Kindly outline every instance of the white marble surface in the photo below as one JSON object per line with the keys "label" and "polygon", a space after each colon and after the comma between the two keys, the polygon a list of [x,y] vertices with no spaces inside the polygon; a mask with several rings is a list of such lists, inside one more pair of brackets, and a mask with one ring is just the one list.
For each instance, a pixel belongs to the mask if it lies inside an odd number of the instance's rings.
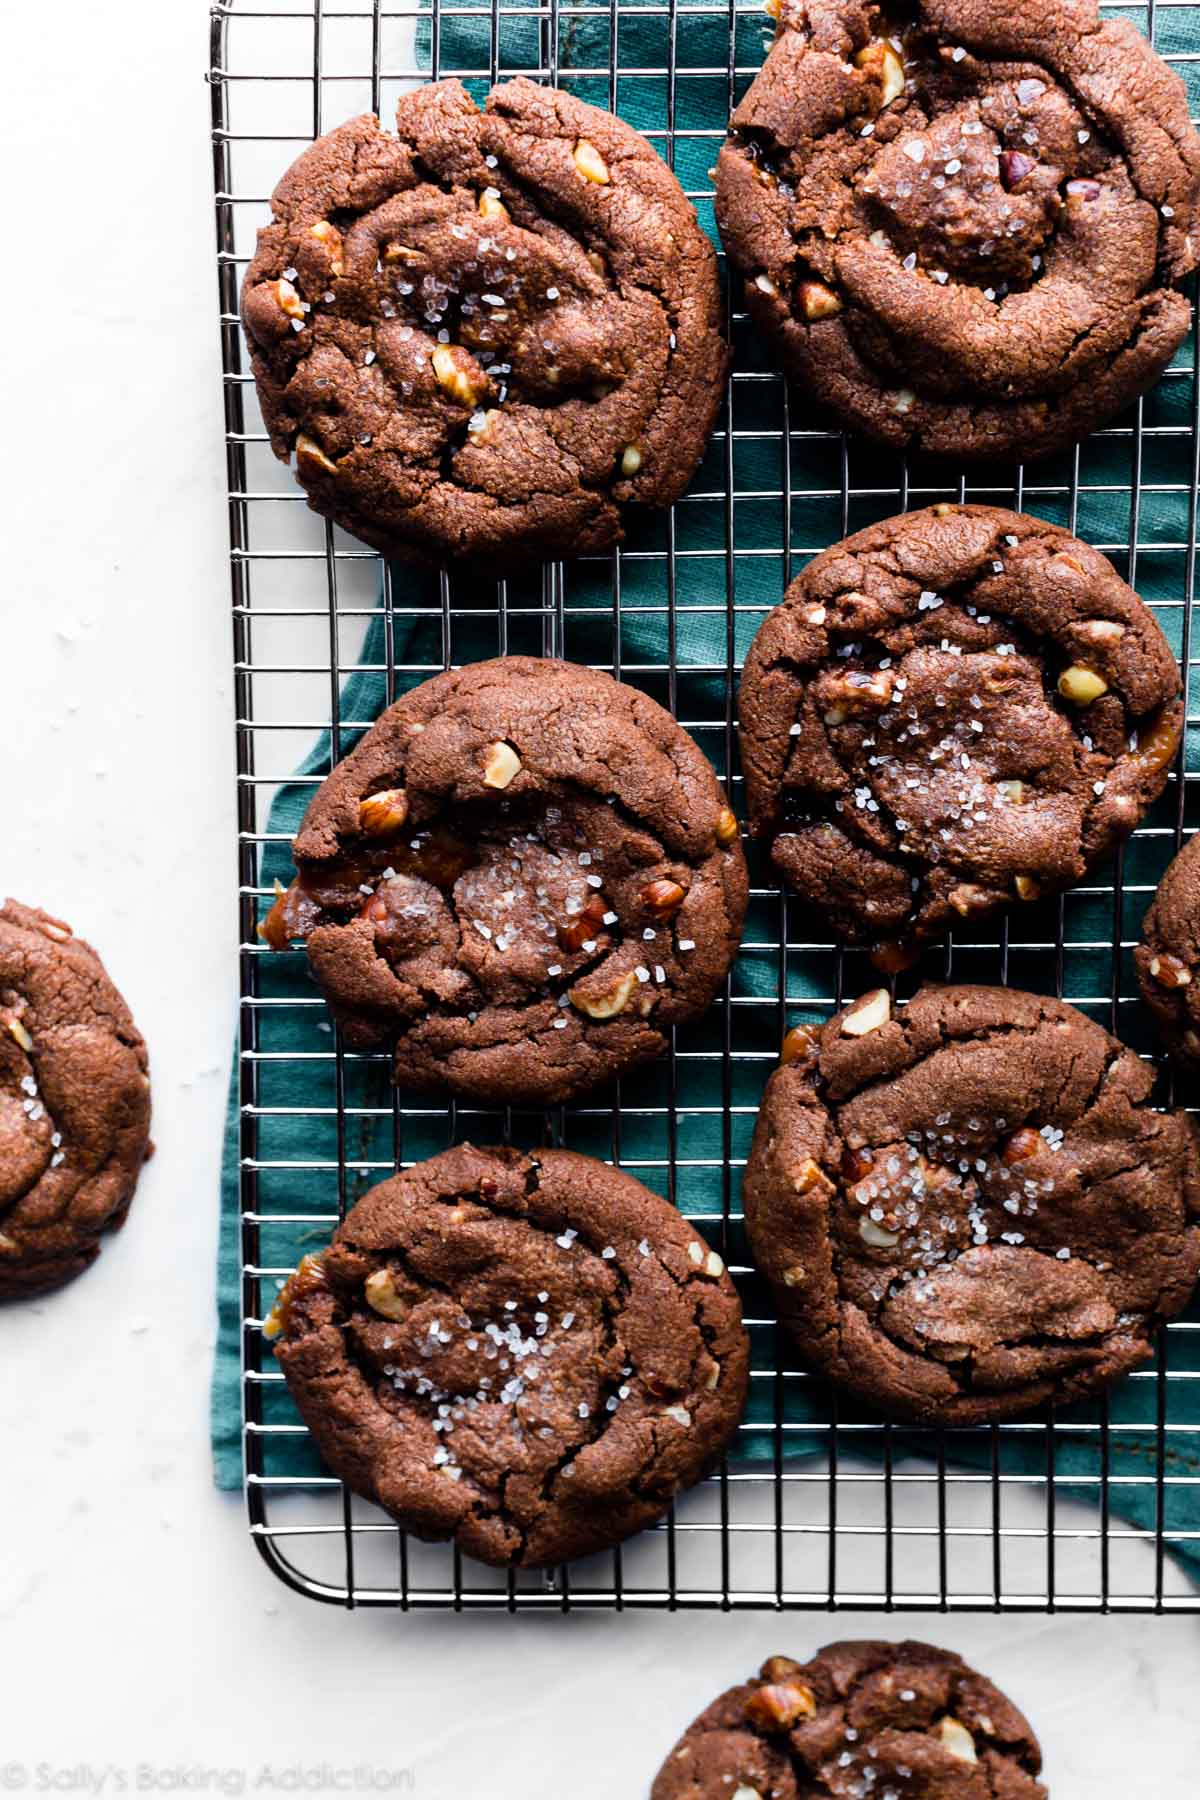
{"label": "white marble surface", "polygon": [[678,1728],[719,1688],[775,1648],[804,1649],[838,1632],[925,1632],[976,1659],[1035,1714],[1057,1800],[1190,1800],[1200,1788],[1200,1620],[1155,1618],[642,1616],[515,1619],[348,1614],[295,1598],[272,1580],[248,1544],[240,1503],[211,1490],[206,1435],[220,1114],[235,1001],[231,682],[207,112],[207,13],[200,0],[20,8],[6,19],[0,135],[19,204],[8,214],[6,423],[5,796],[0,885],[68,916],[102,947],[152,1046],[158,1149],[127,1231],[86,1278],[53,1300],[5,1313],[0,1419],[4,1544],[0,1589],[0,1788],[116,1792],[284,1786],[289,1766],[409,1770],[421,1797],[638,1796]]}

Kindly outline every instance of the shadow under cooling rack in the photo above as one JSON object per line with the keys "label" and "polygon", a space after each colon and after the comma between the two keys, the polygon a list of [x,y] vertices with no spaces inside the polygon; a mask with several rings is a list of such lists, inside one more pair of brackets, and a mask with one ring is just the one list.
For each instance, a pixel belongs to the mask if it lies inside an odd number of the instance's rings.
{"label": "shadow under cooling rack", "polygon": [[[263,434],[238,322],[238,286],[276,178],[311,136],[364,109],[387,115],[403,88],[433,75],[463,74],[480,96],[495,77],[521,72],[554,81],[629,118],[672,164],[714,238],[709,170],[730,109],[762,61],[765,14],[740,4],[396,5],[261,0],[213,11],[210,73],[228,467],[237,723],[241,957],[241,1306],[247,1490],[252,1537],[279,1576],[315,1599],[414,1608],[851,1607],[1200,1610],[1187,1568],[1200,1569],[1200,1309],[1161,1333],[1155,1360],[1106,1399],[1055,1417],[950,1434],[912,1432],[855,1412],[796,1367],[745,1252],[738,1190],[759,1096],[784,1031],[878,980],[861,955],[811,937],[811,924],[756,863],[744,946],[719,1003],[634,1084],[543,1115],[410,1103],[389,1090],[385,1061],[344,1051],[296,955],[268,958],[255,936],[267,860],[287,842],[270,809],[322,732],[335,760],[372,719],[354,711],[364,692],[379,705],[446,666],[510,651],[554,655],[605,669],[662,700],[698,740],[742,807],[734,731],[737,670],[758,624],[807,557],[853,528],[934,498],[1010,504],[1071,528],[1108,554],[1156,612],[1188,680],[1188,745],[1164,796],[1117,859],[1059,902],[1028,907],[991,937],[955,937],[909,976],[994,981],[1064,995],[1149,1057],[1156,1047],[1137,1001],[1130,954],[1149,896],[1181,840],[1199,823],[1192,613],[1196,557],[1197,367],[1191,342],[1151,396],[1080,448],[1032,468],[997,467],[949,480],[945,466],[881,453],[831,432],[774,372],[737,307],[728,314],[736,362],[717,429],[689,494],[665,517],[645,521],[613,555],[552,566],[491,586],[393,569],[311,513]],[[612,1552],[550,1575],[503,1575],[411,1539],[321,1470],[260,1331],[277,1285],[371,1181],[464,1137],[529,1145],[546,1140],[619,1162],[686,1212],[729,1263],[741,1290],[754,1348],[750,1406],[730,1457],[658,1527]],[[1131,15],[1197,94],[1200,7],[1162,0]]]}

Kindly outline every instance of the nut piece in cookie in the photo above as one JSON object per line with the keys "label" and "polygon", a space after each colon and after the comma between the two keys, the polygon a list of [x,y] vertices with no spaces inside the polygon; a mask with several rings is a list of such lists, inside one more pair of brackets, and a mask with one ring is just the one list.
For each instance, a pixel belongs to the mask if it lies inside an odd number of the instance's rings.
{"label": "nut piece in cookie", "polygon": [[866,1034],[847,1032],[862,1003],[834,1017],[821,1031],[815,1052],[784,1061],[767,1083],[742,1190],[751,1251],[808,1366],[849,1389],[885,1415],[941,1425],[978,1425],[1098,1392],[1148,1358],[1160,1326],[1186,1306],[1200,1270],[1200,1183],[1196,1133],[1186,1114],[1151,1111],[1152,1070],[1094,1022],[1062,1002],[1002,988],[928,987]]}
{"label": "nut piece in cookie", "polygon": [[145,1044],[95,951],[61,920],[8,899],[0,908],[0,1302],[56,1288],[82,1272],[98,1256],[103,1233],[124,1223],[149,1148],[150,1097]]}
{"label": "nut piece in cookie", "polygon": [[396,1080],[423,1090],[504,1102],[563,1101],[664,1051],[671,1026],[700,1015],[713,1001],[736,952],[746,901],[746,872],[736,821],[705,756],[669,714],[649,698],[598,673],[558,662],[516,657],[480,664],[425,682],[392,707],[319,789],[295,842],[297,881],[279,897],[259,930],[275,949],[305,939],[314,974],[352,1044],[396,1043]]}
{"label": "nut piece in cookie", "polygon": [[1103,557],[1056,527],[1000,508],[944,505],[885,520],[831,547],[808,564],[761,627],[748,654],[739,696],[740,736],[751,831],[768,845],[777,869],[842,939],[883,946],[885,970],[924,938],[1060,892],[1113,851],[1163,789],[1181,737],[1183,714],[1178,665],[1154,616]]}
{"label": "nut piece in cookie", "polygon": [[321,1257],[307,1257],[285,1287],[267,1328],[291,1392],[329,1467],[421,1538],[452,1539],[464,1553],[498,1566],[545,1567],[610,1546],[653,1523],[719,1454],[738,1424],[747,1391],[749,1349],[735,1289],[719,1257],[698,1243],[693,1228],[672,1206],[620,1171],[573,1153],[477,1149],[464,1144],[375,1187],[356,1204]]}
{"label": "nut piece in cookie", "polygon": [[828,1645],[804,1664],[782,1655],[769,1658],[755,1678],[722,1694],[691,1724],[664,1763],[651,1789],[651,1800],[692,1800],[692,1796],[732,1796],[734,1800],[799,1800],[800,1796],[904,1795],[904,1800],[992,1800],[1046,1800],[1040,1747],[1027,1720],[997,1688],[951,1652],[916,1642],[848,1641]]}
{"label": "nut piece in cookie", "polygon": [[784,368],[848,425],[889,446],[918,448],[964,459],[1039,455],[1077,441],[1152,385],[1189,329],[1190,305],[1176,285],[1196,266],[1200,153],[1183,82],[1124,20],[1102,18],[1095,0],[1002,12],[971,0],[951,8],[914,7],[903,24],[882,5],[835,2],[820,8],[779,4],[777,35],[763,68],[735,109],[716,170],[716,219],[729,258],[744,278],[748,310]]}
{"label": "nut piece in cookie", "polygon": [[681,494],[699,463],[720,402],[727,363],[715,254],[678,182],[647,140],[622,121],[563,92],[520,78],[496,86],[481,109],[456,79],[429,83],[399,99],[394,134],[369,115],[352,120],[314,142],[281,178],[242,289],[242,312],[261,406],[275,455],[293,465],[314,509],[385,553],[431,564],[470,557],[497,563],[598,552],[620,541],[630,506],[667,506]]}
{"label": "nut piece in cookie", "polygon": [[1166,1047],[1181,1069],[1192,1075],[1200,1071],[1200,839],[1190,838],[1168,866],[1143,922],[1142,940],[1133,953],[1142,998],[1154,1017]]}

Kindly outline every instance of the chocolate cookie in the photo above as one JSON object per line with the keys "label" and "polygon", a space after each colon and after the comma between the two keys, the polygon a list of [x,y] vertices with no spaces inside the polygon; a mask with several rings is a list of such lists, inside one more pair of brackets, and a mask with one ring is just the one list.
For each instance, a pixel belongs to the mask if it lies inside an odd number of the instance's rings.
{"label": "chocolate cookie", "polygon": [[1026,1719],[998,1689],[951,1652],[916,1642],[847,1641],[829,1645],[804,1664],[782,1655],[768,1658],[757,1677],[720,1695],[688,1728],[656,1777],[650,1800],[863,1800],[1045,1800],[1047,1790],[1040,1781],[1041,1749]]}
{"label": "chocolate cookie", "polygon": [[276,947],[303,936],[314,974],[351,1044],[366,1046],[396,1039],[396,1080],[418,1089],[492,1101],[561,1102],[665,1050],[670,1026],[698,1015],[712,1002],[736,953],[748,885],[736,822],[705,755],[667,712],[643,694],[583,667],[526,657],[507,657],[465,668],[423,683],[390,708],[320,787],[293,846],[299,876],[265,921],[262,935]]}
{"label": "chocolate cookie", "polygon": [[1048,0],[1047,5],[998,8],[987,0],[922,0],[898,26],[893,12],[862,0],[782,0],[777,37],[762,70],[734,112],[715,178],[717,219],[728,254],[746,277],[746,304],[787,370],[846,422],[884,443],[970,458],[1003,454],[1031,457],[1077,441],[1152,385],[1190,328],[1190,303],[1171,287],[1197,264],[1193,224],[1200,184],[1200,142],[1192,131],[1185,87],[1126,19],[1100,19],[1094,0]]}
{"label": "chocolate cookie", "polygon": [[741,744],[751,825],[787,879],[845,940],[919,938],[1070,886],[1126,836],[1165,784],[1183,729],[1178,667],[1154,617],[1102,556],[1054,526],[994,507],[941,505],[881,522],[831,547],[808,565],[761,627],[748,656],[740,693]]}
{"label": "chocolate cookie", "polygon": [[666,506],[680,495],[699,463],[722,396],[726,369],[715,255],[677,181],[646,140],[619,119],[556,90],[517,78],[493,89],[481,112],[458,80],[437,82],[401,96],[394,136],[370,114],[350,121],[306,150],[280,182],[243,287],[243,316],[263,413],[277,457],[290,459],[314,509],[387,554],[438,561],[450,556],[561,556],[602,550],[619,541],[629,505]]}
{"label": "chocolate cookie", "polygon": [[1061,1001],[999,988],[926,988],[897,1013],[880,989],[834,1017],[819,1034],[792,1032],[764,1096],[743,1187],[746,1222],[756,1261],[775,1289],[779,1310],[810,1366],[850,1388],[887,1414],[954,1426],[987,1422],[1099,1390],[1149,1357],[1160,1325],[1185,1307],[1200,1270],[1200,1173],[1195,1132],[1186,1115],[1149,1110],[1153,1071],[1099,1026]]}
{"label": "chocolate cookie", "polygon": [[1188,1073],[1200,1070],[1200,913],[1200,838],[1191,838],[1168,867],[1143,922],[1143,936],[1133,955],[1142,995],[1172,1056]]}
{"label": "chocolate cookie", "polygon": [[56,1288],[81,1273],[99,1254],[101,1233],[123,1224],[149,1144],[150,1097],[145,1044],[93,948],[73,935],[70,927],[40,910],[7,900],[0,909],[0,1301]]}
{"label": "chocolate cookie", "polygon": [[618,1170],[570,1152],[479,1149],[464,1144],[376,1186],[354,1207],[323,1256],[304,1259],[267,1326],[292,1394],[331,1469],[421,1538],[452,1539],[463,1551],[487,1563],[538,1568],[612,1546],[662,1516],[678,1491],[695,1483],[737,1427],[748,1386],[748,1348],[736,1292],[722,1262],[673,1207]]}

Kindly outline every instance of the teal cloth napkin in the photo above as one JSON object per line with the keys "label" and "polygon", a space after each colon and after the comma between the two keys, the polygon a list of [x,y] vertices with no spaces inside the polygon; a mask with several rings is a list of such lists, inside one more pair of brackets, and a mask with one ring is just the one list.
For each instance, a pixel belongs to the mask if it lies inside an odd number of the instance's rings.
{"label": "teal cloth napkin", "polygon": [[[231,1079],[223,1158],[212,1435],[217,1485],[236,1489],[243,1479],[242,1316],[266,1313],[281,1273],[329,1238],[329,1220],[390,1171],[465,1137],[532,1145],[546,1138],[621,1163],[692,1215],[733,1264],[747,1264],[737,1187],[761,1090],[786,1025],[827,1016],[840,978],[848,995],[872,983],[872,971],[857,953],[839,957],[751,855],[756,896],[730,986],[731,1086],[722,1088],[722,1011],[678,1033],[679,1110],[671,1110],[667,1067],[638,1072],[632,1107],[602,1093],[564,1114],[479,1114],[423,1102],[394,1110],[387,1058],[333,1058],[334,1038],[301,952],[256,956],[243,1050],[252,1051],[254,1109],[246,1113],[237,1061]],[[817,548],[904,505],[961,494],[947,466],[912,461],[906,486],[898,458],[837,437],[776,379],[746,323],[736,330],[731,442],[715,440],[687,498],[670,517],[641,521],[619,558],[519,576],[501,590],[381,568],[381,600],[337,705],[337,754],[344,755],[392,697],[441,668],[504,652],[551,653],[609,668],[672,707],[738,791],[737,769],[727,767],[735,666],[792,572]],[[1054,1477],[1050,1501],[1083,1501],[1131,1523],[1200,1570],[1200,1330],[1171,1332],[1165,1372],[1124,1382],[1108,1400],[1059,1412],[1052,1424],[941,1434],[888,1428],[816,1382],[791,1374],[755,1382],[735,1456],[754,1464],[829,1454],[948,1461],[1013,1479]],[[1013,504],[1070,527],[1109,553],[1151,604],[1178,652],[1191,576],[1190,431],[1197,396],[1192,344],[1141,410],[1143,433],[1096,437],[1077,452],[1037,466],[1024,486],[1012,467],[974,478],[970,496]],[[1129,943],[1186,818],[1173,786],[1116,865],[1061,902],[1023,910],[1009,937],[931,950],[913,976],[999,980],[1003,948],[1010,985],[1065,993],[1144,1052],[1155,1048],[1124,951],[1113,968],[1113,928]],[[558,80],[584,98],[616,109],[672,156],[684,188],[703,191],[729,107],[729,41],[728,19],[680,7],[677,33],[666,13],[608,10],[558,24]],[[327,730],[271,804],[259,885],[292,878],[288,843],[335,748]],[[425,60],[442,75],[492,67],[491,24],[443,6],[437,63],[426,31]],[[767,1292],[751,1273],[741,1283],[759,1370],[796,1368],[794,1355],[775,1333]],[[497,15],[500,68],[536,67],[545,50],[536,20]],[[259,1438],[262,1473],[292,1477],[320,1472],[307,1439],[283,1433]],[[1160,10],[1154,39],[1159,50],[1188,50],[1200,43],[1200,7]],[[761,59],[762,20],[753,14],[736,19],[737,66]],[[264,1424],[297,1424],[281,1383],[256,1388]],[[243,1267],[242,1203],[259,1218],[254,1274]],[[609,77],[614,28],[622,67],[676,70],[674,87],[659,75]],[[710,200],[698,201],[702,224],[714,235]],[[254,1163],[246,1196],[240,1187],[244,1156]],[[468,82],[481,99],[489,81]]]}

